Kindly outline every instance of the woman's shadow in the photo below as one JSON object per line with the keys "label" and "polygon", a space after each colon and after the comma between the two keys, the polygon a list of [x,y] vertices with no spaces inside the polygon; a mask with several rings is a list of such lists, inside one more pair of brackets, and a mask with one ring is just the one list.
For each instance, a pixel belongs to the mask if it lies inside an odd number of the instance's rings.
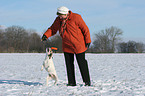
{"label": "woman's shadow", "polygon": [[19,80],[0,80],[0,84],[22,84],[30,86],[32,85],[35,86],[40,85],[44,85],[42,83],[36,82],[23,81]]}

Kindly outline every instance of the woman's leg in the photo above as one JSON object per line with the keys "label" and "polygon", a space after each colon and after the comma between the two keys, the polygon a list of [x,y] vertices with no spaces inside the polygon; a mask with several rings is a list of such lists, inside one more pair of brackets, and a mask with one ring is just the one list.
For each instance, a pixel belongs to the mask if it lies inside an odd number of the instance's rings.
{"label": "woman's leg", "polygon": [[68,82],[68,86],[75,86],[76,84],[75,76],[74,63],[74,54],[70,53],[68,53],[64,52],[65,60],[67,72]]}

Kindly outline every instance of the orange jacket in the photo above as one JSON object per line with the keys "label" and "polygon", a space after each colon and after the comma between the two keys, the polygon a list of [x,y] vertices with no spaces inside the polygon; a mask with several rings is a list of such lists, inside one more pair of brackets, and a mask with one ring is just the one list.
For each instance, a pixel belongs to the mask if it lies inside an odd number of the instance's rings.
{"label": "orange jacket", "polygon": [[[70,10],[69,13],[69,17],[67,21],[66,22],[66,29],[62,37],[62,48],[64,52],[70,53],[74,53],[76,54],[84,52],[88,49],[87,48],[85,45],[87,43],[91,43],[90,33],[88,28],[84,21],[80,15],[72,12]],[[47,31],[43,34],[48,38],[57,33],[58,29],[59,31],[61,27],[61,19],[58,17],[57,16],[54,22],[51,26],[51,27],[47,29]]]}

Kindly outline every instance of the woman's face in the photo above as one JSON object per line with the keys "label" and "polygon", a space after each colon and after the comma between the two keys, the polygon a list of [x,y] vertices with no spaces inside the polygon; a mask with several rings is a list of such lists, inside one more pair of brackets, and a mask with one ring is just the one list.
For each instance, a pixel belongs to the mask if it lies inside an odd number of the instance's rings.
{"label": "woman's face", "polygon": [[67,14],[63,15],[59,15],[60,19],[64,19],[67,18]]}

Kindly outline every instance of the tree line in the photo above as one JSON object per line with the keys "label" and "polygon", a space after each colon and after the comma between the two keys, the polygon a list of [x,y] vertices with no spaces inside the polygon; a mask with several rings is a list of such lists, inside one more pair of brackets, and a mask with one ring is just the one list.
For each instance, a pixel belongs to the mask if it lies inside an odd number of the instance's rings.
{"label": "tree line", "polygon": [[145,49],[145,44],[144,44],[141,42],[130,41],[126,42],[122,42],[122,38],[121,37],[123,33],[124,32],[120,29],[116,27],[113,26],[109,28],[104,29],[106,30],[101,30],[99,33],[95,34],[95,40],[93,41],[93,45],[89,50],[89,52],[105,53],[116,53],[114,52],[121,53],[143,53]]}
{"label": "tree line", "polygon": [[[58,52],[62,52],[62,42],[61,38],[58,34],[50,38],[46,41],[41,41],[41,36],[34,30],[27,30],[24,28],[20,26],[12,26],[5,29],[0,29],[0,52],[11,53],[11,52],[16,53],[21,53],[28,52],[26,53],[36,52],[40,52],[38,53],[45,52],[45,47],[57,47],[58,49],[57,53]],[[120,29],[116,27],[112,26],[113,27],[107,28],[104,30],[102,30],[94,35],[95,37],[95,38],[92,43],[90,48],[86,51],[88,52],[99,53],[112,53],[116,52],[121,53],[141,53],[144,51],[145,47],[145,45],[141,42],[130,41],[126,42],[121,42],[121,37],[123,33],[124,32]]]}

